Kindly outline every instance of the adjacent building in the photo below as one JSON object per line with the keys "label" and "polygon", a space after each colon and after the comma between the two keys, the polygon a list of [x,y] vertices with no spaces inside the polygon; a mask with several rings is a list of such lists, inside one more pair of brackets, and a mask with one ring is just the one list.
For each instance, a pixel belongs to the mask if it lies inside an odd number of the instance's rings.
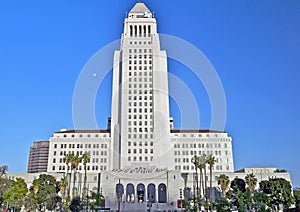
{"label": "adjacent building", "polygon": [[48,159],[49,149],[49,141],[36,141],[30,149],[29,156],[27,173],[35,173],[46,172],[47,170]]}

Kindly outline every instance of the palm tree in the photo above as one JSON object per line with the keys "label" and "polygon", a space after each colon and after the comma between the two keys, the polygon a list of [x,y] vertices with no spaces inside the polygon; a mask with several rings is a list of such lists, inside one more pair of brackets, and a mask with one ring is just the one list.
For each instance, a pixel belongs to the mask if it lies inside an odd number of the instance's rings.
{"label": "palm tree", "polygon": [[6,174],[7,169],[8,171],[8,166],[4,165],[2,166],[0,166],[0,177],[1,177]]}
{"label": "palm tree", "polygon": [[212,170],[214,165],[216,161],[215,157],[211,154],[210,154],[207,159],[207,162],[209,166],[210,174],[210,200],[212,203]]}
{"label": "palm tree", "polygon": [[253,173],[249,174],[248,173],[245,177],[246,184],[247,184],[252,197],[253,197],[255,188],[257,183],[257,179]]}
{"label": "palm tree", "polygon": [[200,173],[200,191],[201,189],[201,184],[202,186],[202,191],[204,199],[206,197],[205,193],[206,189],[206,164],[207,162],[206,155],[204,154],[199,157],[199,162],[198,166]]}
{"label": "palm tree", "polygon": [[74,155],[74,156],[71,161],[71,173],[73,169],[74,170],[73,181],[73,186],[72,190],[73,190],[72,196],[74,197],[75,195],[75,191],[76,187],[75,189],[76,177],[76,171],[78,166],[81,161],[81,156],[80,158],[78,154]]}
{"label": "palm tree", "polygon": [[222,186],[221,187],[222,193],[224,198],[226,198],[226,192],[228,188],[230,181],[228,176],[224,174],[221,174],[218,178],[218,185]]}
{"label": "palm tree", "polygon": [[197,171],[199,164],[199,157],[197,157],[196,155],[192,158],[192,162],[195,167],[196,177],[196,193],[198,198],[198,192],[199,188],[198,181],[198,175]]}
{"label": "palm tree", "polygon": [[65,189],[66,189],[68,185],[68,181],[67,177],[65,177],[61,178],[61,179],[58,183],[59,188],[63,198],[65,198]]}
{"label": "palm tree", "polygon": [[68,153],[70,154],[65,155],[64,160],[67,167],[66,170],[67,168],[67,174],[66,172],[68,183],[68,197],[70,197],[71,180],[72,172],[72,168],[71,171],[70,176],[68,176],[69,165],[74,157],[74,154],[72,153]]}
{"label": "palm tree", "polygon": [[88,152],[84,152],[84,153],[81,158],[82,162],[83,162],[84,170],[84,184],[83,188],[84,190],[84,194],[82,195],[87,195],[86,188],[87,190],[86,186],[87,178],[87,163],[89,162],[90,158],[91,158],[89,153]]}

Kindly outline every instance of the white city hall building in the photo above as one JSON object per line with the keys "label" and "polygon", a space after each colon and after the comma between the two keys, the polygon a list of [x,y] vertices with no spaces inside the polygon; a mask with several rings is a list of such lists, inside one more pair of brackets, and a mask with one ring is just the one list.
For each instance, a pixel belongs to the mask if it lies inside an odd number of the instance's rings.
{"label": "white city hall building", "polygon": [[[234,173],[232,146],[232,138],[225,132],[206,130],[173,130],[173,120],[169,115],[168,75],[167,52],[161,49],[156,19],[144,3],[137,3],[131,10],[124,22],[124,31],[121,38],[120,50],[116,50],[114,54],[111,117],[108,130],[64,130],[54,133],[49,142],[48,173],[57,173],[66,172],[67,168],[64,160],[65,154],[72,153],[81,155],[85,152],[89,152],[91,157],[90,161],[87,165],[88,174],[88,186],[90,190],[97,189],[105,196],[106,207],[116,210],[119,202],[123,211],[146,211],[147,203],[152,202],[152,210],[169,210],[177,208],[177,200],[181,199],[180,191],[190,187],[190,193],[185,195],[191,195],[195,187],[194,174],[195,170],[191,160],[194,155],[212,154],[216,160],[213,170],[213,185],[217,186],[216,177],[223,173],[228,175],[232,178],[242,173]],[[76,185],[78,190],[82,190],[83,182],[83,167],[81,163],[78,168],[79,177]],[[261,172],[262,179],[266,178],[265,173]]]}

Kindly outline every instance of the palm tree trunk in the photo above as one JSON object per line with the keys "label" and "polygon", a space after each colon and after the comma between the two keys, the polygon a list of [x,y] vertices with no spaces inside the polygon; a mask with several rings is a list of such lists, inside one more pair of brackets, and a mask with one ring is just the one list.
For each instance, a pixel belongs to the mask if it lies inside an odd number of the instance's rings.
{"label": "palm tree trunk", "polygon": [[[65,189],[63,193],[63,197],[65,200],[66,196],[66,190],[68,189]],[[67,166],[66,177],[68,183],[68,164]]]}
{"label": "palm tree trunk", "polygon": [[197,198],[199,194],[199,190],[198,179],[198,175],[197,168],[198,170],[197,166],[195,166],[196,176],[196,196]]}
{"label": "palm tree trunk", "polygon": [[206,165],[204,168],[204,192],[206,202],[207,200],[207,182],[206,175],[207,177],[206,169]]}
{"label": "palm tree trunk", "polygon": [[84,187],[83,185],[84,193],[85,198],[86,197],[88,193],[87,190],[86,186],[87,178],[87,173],[86,164],[84,167],[84,173],[85,171],[84,176]]}
{"label": "palm tree trunk", "polygon": [[70,175],[71,176],[67,176],[68,182],[68,196],[70,199],[71,189],[71,180],[72,174],[72,170],[71,168]]}
{"label": "palm tree trunk", "polygon": [[212,202],[212,166],[210,166],[210,202]]}
{"label": "palm tree trunk", "polygon": [[202,193],[205,200],[205,181],[204,176],[204,172],[202,169]]}
{"label": "palm tree trunk", "polygon": [[199,187],[200,197],[202,194],[202,186],[203,188],[202,184],[203,184],[202,178],[203,172],[202,174],[202,170],[203,169],[199,168],[200,172],[199,182],[200,186],[199,184],[200,188]]}
{"label": "palm tree trunk", "polygon": [[72,192],[73,190],[72,195],[73,199],[75,196],[75,192],[76,178],[76,167],[74,170],[73,178],[74,176],[73,181],[73,185]]}
{"label": "palm tree trunk", "polygon": [[198,196],[197,200],[198,204],[198,209],[200,212],[201,204],[201,200],[200,202],[201,198],[201,188],[202,180],[201,182],[202,176],[202,171],[200,167],[199,169],[199,189],[198,193],[199,191],[197,198]]}

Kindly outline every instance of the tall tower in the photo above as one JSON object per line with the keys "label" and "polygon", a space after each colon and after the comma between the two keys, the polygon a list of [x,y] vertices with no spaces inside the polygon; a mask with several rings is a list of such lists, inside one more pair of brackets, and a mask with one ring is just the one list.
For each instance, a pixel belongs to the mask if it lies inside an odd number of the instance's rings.
{"label": "tall tower", "polygon": [[112,144],[112,149],[113,153],[111,154],[112,168],[122,168],[132,166],[155,166],[161,168],[165,168],[174,169],[172,146],[170,142],[169,107],[167,69],[167,59],[165,51],[160,50],[160,44],[156,21],[149,9],[142,3],[137,3],[131,10],[124,22],[124,30],[121,40],[121,46],[119,51],[115,51],[114,56],[112,110],[111,128]]}

